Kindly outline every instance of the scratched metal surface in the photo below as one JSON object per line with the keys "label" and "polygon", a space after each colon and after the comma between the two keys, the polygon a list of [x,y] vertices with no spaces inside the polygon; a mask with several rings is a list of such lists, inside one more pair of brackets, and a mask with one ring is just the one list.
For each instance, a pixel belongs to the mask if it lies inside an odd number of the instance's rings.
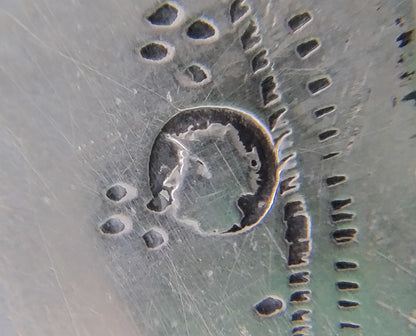
{"label": "scratched metal surface", "polygon": [[[279,1],[177,1],[170,4],[178,10],[176,20],[171,13],[148,19],[162,2],[123,0],[109,2],[13,1],[3,0],[0,4],[1,189],[0,262],[0,329],[2,335],[308,335],[415,335],[416,325],[416,228],[416,127],[415,102],[414,9],[410,1],[283,0]],[[172,176],[176,199],[166,212],[151,211],[147,205],[153,197],[148,178],[152,144],[167,121],[181,110],[199,106],[226,106],[256,117],[278,145],[280,184],[272,209],[252,230],[225,235],[220,233],[242,217],[234,201],[244,192],[254,191],[249,165],[256,153],[247,154],[234,130],[220,127],[211,132],[186,132],[174,138],[189,147],[187,172]],[[263,317],[257,304],[272,296],[282,304],[273,316]],[[200,18],[206,21],[196,29],[189,29]],[[124,187],[118,202],[115,185]],[[169,25],[160,28],[158,19]],[[303,284],[293,284],[302,277]]]}

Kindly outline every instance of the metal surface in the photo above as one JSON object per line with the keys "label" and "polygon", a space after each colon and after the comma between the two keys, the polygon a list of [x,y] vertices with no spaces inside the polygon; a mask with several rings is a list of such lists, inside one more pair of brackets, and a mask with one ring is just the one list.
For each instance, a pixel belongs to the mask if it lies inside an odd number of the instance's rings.
{"label": "metal surface", "polygon": [[[413,36],[414,12],[412,1],[343,1],[339,0],[231,1],[226,0],[161,2],[139,0],[95,1],[0,1],[0,161],[1,165],[0,186],[0,335],[345,335],[415,335],[416,326],[416,235],[415,231],[416,167],[415,61]],[[213,118],[213,111],[206,119],[212,128],[179,122],[173,129],[164,125],[182,110],[196,111],[201,105],[212,111],[224,106],[236,111],[232,116]],[[274,191],[273,171],[280,183],[269,213],[267,197],[242,197],[265,189]],[[152,164],[152,147],[160,133],[168,138],[153,157],[161,160]],[[244,115],[246,131],[241,131],[234,115]],[[148,206],[154,197],[159,203]]]}

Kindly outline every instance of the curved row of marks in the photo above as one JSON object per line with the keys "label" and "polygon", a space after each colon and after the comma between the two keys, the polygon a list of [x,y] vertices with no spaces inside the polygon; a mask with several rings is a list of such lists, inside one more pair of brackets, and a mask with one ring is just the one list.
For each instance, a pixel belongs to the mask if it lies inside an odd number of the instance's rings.
{"label": "curved row of marks", "polygon": [[[353,197],[337,197],[330,202],[330,217],[332,224],[336,227],[331,234],[331,240],[337,246],[343,245],[348,246],[356,242],[358,231],[355,227],[349,224],[355,219],[355,213],[346,210],[353,202]],[[332,79],[327,75],[321,75],[306,82],[306,89],[311,96],[318,96],[331,87],[332,83]],[[310,37],[297,44],[295,51],[301,60],[305,60],[319,50],[321,46],[320,40],[314,37]],[[304,12],[293,17],[288,23],[289,27],[295,32],[303,28],[312,20],[312,16],[310,12]],[[327,188],[337,190],[349,180],[345,174],[334,174],[325,178],[324,184]],[[312,113],[316,120],[324,118],[337,112],[337,106],[334,104],[321,106],[312,109]],[[347,281],[341,278],[334,284],[341,294],[347,292],[357,291],[361,288],[357,282]],[[321,143],[332,141],[340,135],[340,130],[336,128],[327,128],[318,133],[317,141]],[[351,261],[340,260],[335,263],[334,267],[337,272],[349,272],[358,270],[358,263]],[[338,309],[354,309],[360,306],[358,301],[340,298],[337,303]],[[298,212],[304,210],[300,207],[299,201],[292,201],[285,206],[285,212],[293,213],[295,208]],[[339,329],[360,329],[359,324],[348,322],[339,322]],[[327,160],[339,157],[342,153],[337,151],[333,151],[326,154],[321,157],[322,160]],[[309,294],[304,290],[296,293],[295,298],[300,299],[300,302],[307,300]],[[296,281],[308,281],[305,272],[291,278],[296,285]]]}

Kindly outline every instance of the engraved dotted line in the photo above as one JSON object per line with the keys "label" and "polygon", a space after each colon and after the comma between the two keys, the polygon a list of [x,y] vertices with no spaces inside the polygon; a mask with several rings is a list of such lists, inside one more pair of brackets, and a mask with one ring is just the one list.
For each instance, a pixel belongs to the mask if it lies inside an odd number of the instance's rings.
{"label": "engraved dotted line", "polygon": [[[331,220],[334,224],[339,225],[346,222],[350,222],[354,219],[355,214],[344,210],[353,203],[352,197],[346,197],[333,199],[330,203],[331,209]],[[333,243],[337,245],[348,245],[354,243],[358,233],[357,229],[352,227],[338,227],[331,235]],[[309,38],[298,44],[295,50],[301,60],[305,60],[322,47],[320,40],[316,38]],[[329,76],[323,75],[312,79],[306,83],[306,87],[310,95],[315,96],[319,95],[331,87],[332,81]],[[312,20],[312,16],[310,12],[306,12],[291,18],[288,23],[289,27],[294,31],[301,29]],[[329,128],[318,134],[318,141],[322,143],[332,140],[339,136],[341,130],[334,128]],[[350,281],[339,281],[334,284],[340,292],[346,292],[357,291],[361,288],[358,283]],[[325,183],[328,188],[336,187],[347,182],[347,177],[343,175],[334,175],[326,178]],[[335,112],[337,108],[335,104],[318,108],[313,111],[314,117],[319,119]],[[358,264],[354,262],[342,261],[335,262],[335,269],[337,272],[344,271],[352,271],[358,269]],[[359,307],[359,302],[345,299],[341,299],[336,303],[340,309],[354,309]],[[301,204],[297,201],[292,201],[291,203],[287,203],[288,213],[293,213],[295,210],[302,211]],[[340,322],[339,327],[342,329],[360,329],[360,325],[349,322]],[[337,157],[342,153],[340,152],[331,152],[321,157],[322,161]],[[297,296],[305,301],[307,294],[302,290]],[[302,280],[307,274],[302,274]],[[295,280],[299,279],[296,275]]]}

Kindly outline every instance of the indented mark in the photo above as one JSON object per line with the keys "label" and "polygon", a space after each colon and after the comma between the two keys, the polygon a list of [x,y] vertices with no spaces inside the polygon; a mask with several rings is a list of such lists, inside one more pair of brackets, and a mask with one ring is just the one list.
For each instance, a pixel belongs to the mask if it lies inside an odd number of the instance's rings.
{"label": "indented mark", "polygon": [[338,302],[338,306],[339,308],[350,309],[358,308],[359,306],[359,302],[346,300],[341,300],[339,301]]}
{"label": "indented mark", "polygon": [[290,302],[293,303],[302,303],[310,301],[310,297],[311,293],[309,290],[304,290],[306,291],[298,291],[290,295]]}
{"label": "indented mark", "polygon": [[289,218],[294,217],[294,216],[296,213],[304,211],[304,205],[302,201],[293,201],[285,204],[284,209],[284,219],[286,222]]}
{"label": "indented mark", "polygon": [[299,14],[292,17],[288,22],[288,26],[294,31],[296,31],[302,28],[303,27],[312,20],[312,16],[310,12],[306,12]]}
{"label": "indented mark", "polygon": [[269,296],[257,304],[256,303],[255,309],[256,311],[260,316],[269,317],[273,316],[284,310],[284,304],[282,300],[280,298]]}
{"label": "indented mark", "polygon": [[331,205],[333,210],[338,210],[342,209],[346,207],[352,203],[352,199],[350,198],[346,198],[348,199],[340,199],[331,201]]}
{"label": "indented mark", "polygon": [[151,24],[159,26],[171,26],[175,22],[178,17],[178,12],[179,12],[177,7],[167,2],[158,7],[152,14],[150,14],[147,18],[147,19]]}
{"label": "indented mark", "polygon": [[161,231],[161,229],[154,229],[148,230],[142,237],[147,247],[147,248],[152,249],[152,250],[161,248],[162,246],[166,244],[167,240],[167,236],[165,232]]}
{"label": "indented mark", "polygon": [[127,189],[120,185],[115,185],[113,186],[107,190],[106,195],[110,200],[117,202],[122,200],[127,194]]}
{"label": "indented mark", "polygon": [[334,266],[336,271],[349,271],[356,270],[360,267],[359,266],[356,262],[346,261],[339,261],[334,264]]}
{"label": "indented mark", "polygon": [[269,118],[269,125],[270,131],[274,131],[278,129],[280,119],[284,116],[283,115],[287,113],[287,108],[285,107],[281,107],[283,108],[280,108],[276,111],[272,113],[272,114]]}
{"label": "indented mark", "polygon": [[402,101],[407,101],[414,100],[415,102],[415,106],[416,104],[416,91],[413,91],[411,92],[402,98]]}
{"label": "indented mark", "polygon": [[201,65],[197,64],[192,64],[186,68],[183,72],[177,75],[177,78],[180,84],[185,87],[190,87],[194,88],[197,87],[201,87],[211,82],[212,78],[211,74],[208,69],[207,69]]}
{"label": "indented mark", "polygon": [[277,85],[275,79],[273,75],[271,75],[267,77],[261,82],[261,94],[264,106],[268,106],[273,104],[279,101],[280,97],[277,91]]}
{"label": "indented mark", "polygon": [[231,22],[234,24],[242,20],[249,12],[250,8],[245,2],[245,0],[236,0],[234,1],[233,1],[230,7],[230,12]]}
{"label": "indented mark", "polygon": [[349,221],[353,220],[354,216],[354,214],[352,213],[339,213],[331,215],[331,218],[333,222],[338,222]]}
{"label": "indented mark", "polygon": [[307,87],[311,94],[314,95],[318,94],[327,89],[331,86],[332,83],[330,78],[328,77],[323,77],[318,79],[307,83]]}
{"label": "indented mark", "polygon": [[335,111],[336,110],[336,106],[335,105],[331,105],[331,106],[324,107],[314,111],[315,116],[316,118],[320,118],[325,116]]}
{"label": "indented mark", "polygon": [[336,244],[341,245],[339,244],[344,244],[351,243],[355,238],[358,233],[359,232],[355,229],[352,228],[348,229],[341,229],[337,230],[332,233],[332,237]]}
{"label": "indented mark", "polygon": [[342,281],[336,283],[337,288],[342,291],[350,291],[359,290],[360,288],[359,284],[354,282]]}
{"label": "indented mark", "polygon": [[288,266],[291,267],[300,266],[308,264],[308,259],[311,247],[310,243],[311,242],[307,241],[305,242],[301,242],[293,243],[289,245],[288,262]]}
{"label": "indented mark", "polygon": [[331,129],[323,132],[318,135],[319,140],[322,142],[326,141],[339,135],[339,130],[335,129]]}
{"label": "indented mark", "polygon": [[413,40],[413,30],[409,30],[411,31],[404,32],[397,37],[396,42],[398,42],[399,46],[399,48],[403,48],[405,46]]}
{"label": "indented mark", "polygon": [[338,175],[336,176],[332,176],[327,178],[326,181],[327,186],[331,187],[334,186],[344,183],[347,181],[347,177],[346,176]]}
{"label": "indented mark", "polygon": [[312,40],[309,40],[300,44],[296,47],[296,51],[300,58],[304,59],[310,56],[313,52],[317,51],[320,46],[320,44],[319,40],[315,39],[310,39]]}
{"label": "indented mark", "polygon": [[310,316],[311,311],[307,310],[298,310],[292,314],[292,319],[291,317],[292,323],[303,323],[307,321],[308,319],[309,314]]}
{"label": "indented mark", "polygon": [[174,48],[168,45],[161,42],[152,42],[145,45],[139,49],[139,53],[145,60],[150,61],[156,63],[161,63],[169,60],[173,58]]}
{"label": "indented mark", "polygon": [[343,329],[360,329],[360,325],[347,322],[341,322],[340,324],[340,328]]}
{"label": "indented mark", "polygon": [[328,154],[327,154],[323,156],[322,155],[322,160],[325,160],[339,156],[342,153],[338,152],[333,152]]}
{"label": "indented mark", "polygon": [[254,56],[251,63],[253,72],[256,73],[266,68],[267,68],[270,63],[269,59],[267,56],[267,50],[263,49],[262,49]]}
{"label": "indented mark", "polygon": [[301,285],[309,283],[310,273],[306,271],[303,272],[300,272],[291,274],[289,278],[289,284],[293,286],[297,285]]}
{"label": "indented mark", "polygon": [[192,23],[188,28],[186,33],[188,37],[194,40],[209,40],[213,39],[216,35],[217,34],[216,29],[211,23],[203,19],[198,19]]}
{"label": "indented mark", "polygon": [[244,50],[247,51],[253,48],[260,43],[261,39],[261,37],[257,34],[258,30],[258,26],[257,22],[253,19],[251,19],[249,24],[247,28],[242,35],[241,38],[242,45]]}
{"label": "indented mark", "polygon": [[99,228],[101,232],[105,235],[111,235],[113,236],[121,234],[130,230],[132,226],[131,219],[125,216],[121,215],[113,215],[113,216],[109,218],[102,224],[101,224]]}
{"label": "indented mark", "polygon": [[310,238],[310,225],[309,218],[304,215],[299,215],[288,218],[287,223],[287,229],[285,235],[285,239],[290,243],[295,243],[305,241]]}

